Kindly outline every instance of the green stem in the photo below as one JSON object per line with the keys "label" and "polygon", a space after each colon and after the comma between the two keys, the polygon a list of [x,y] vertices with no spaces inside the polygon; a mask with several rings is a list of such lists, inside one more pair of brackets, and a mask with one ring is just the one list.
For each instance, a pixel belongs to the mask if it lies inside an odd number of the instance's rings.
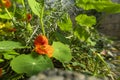
{"label": "green stem", "polygon": [[10,13],[6,7],[5,10],[12,21],[14,25],[16,25],[14,21],[13,17]]}
{"label": "green stem", "polygon": [[102,61],[106,66],[109,72],[110,72],[110,70],[107,64],[101,56],[102,55],[98,54],[97,55]]}
{"label": "green stem", "polygon": [[22,0],[22,4],[24,9],[25,14],[27,14],[26,10],[26,6],[25,5],[24,0]]}
{"label": "green stem", "polygon": [[9,12],[7,8],[5,8],[5,10],[10,18],[11,20],[13,18]]}
{"label": "green stem", "polygon": [[22,4],[25,9],[25,7],[24,0],[22,0]]}
{"label": "green stem", "polygon": [[95,66],[93,75],[96,76],[97,72],[98,62],[95,62]]}
{"label": "green stem", "polygon": [[42,10],[40,16],[40,22],[42,29],[43,35],[45,35],[45,31],[43,19],[44,11],[44,7],[42,7]]}
{"label": "green stem", "polygon": [[[107,64],[104,60],[100,54],[97,54],[97,55],[103,62],[106,66],[108,70],[109,74],[111,72],[110,69]],[[111,75],[110,74],[111,80],[115,80],[113,76]]]}

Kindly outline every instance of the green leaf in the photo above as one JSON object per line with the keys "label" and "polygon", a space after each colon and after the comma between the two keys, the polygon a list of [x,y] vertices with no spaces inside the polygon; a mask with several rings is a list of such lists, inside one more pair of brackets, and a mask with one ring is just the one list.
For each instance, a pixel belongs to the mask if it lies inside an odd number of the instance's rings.
{"label": "green leaf", "polygon": [[120,13],[120,4],[114,3],[110,0],[101,0],[97,1],[93,0],[76,0],[76,5],[79,7],[83,8],[85,10],[95,9],[96,10],[99,12],[103,12],[112,13]]}
{"label": "green leaf", "polygon": [[39,3],[35,0],[28,0],[28,3],[30,7],[31,8],[33,13],[40,17],[42,16],[40,16],[44,3],[42,0],[40,5],[40,3]]}
{"label": "green leaf", "polygon": [[33,33],[33,29],[30,23],[27,24],[27,28],[26,28],[28,32],[29,30],[30,35],[31,34]]}
{"label": "green leaf", "polygon": [[11,41],[0,41],[0,50],[10,50],[20,48],[26,48],[20,44],[22,43]]}
{"label": "green leaf", "polygon": [[91,40],[92,39],[88,38],[87,41],[88,44],[92,46],[95,46],[96,42]]}
{"label": "green leaf", "polygon": [[53,57],[60,61],[60,62],[64,63],[65,62],[69,62],[72,58],[71,52],[69,46],[64,44],[60,42],[53,42],[53,45],[52,45],[54,49]]}
{"label": "green leaf", "polygon": [[18,53],[13,50],[9,50],[7,51],[6,51],[2,53],[5,59],[9,60],[14,58],[20,54]]}
{"label": "green leaf", "polygon": [[5,14],[0,14],[0,18],[5,19],[11,19],[7,13],[3,13]]}
{"label": "green leaf", "polygon": [[[102,1],[88,0],[84,1],[86,0],[76,0],[76,5],[79,7],[83,8],[85,10],[96,9],[97,11],[101,11],[104,7],[109,6],[109,4],[112,2],[108,1]],[[101,7],[101,5],[102,5],[102,6]]]}
{"label": "green leaf", "polygon": [[114,5],[112,5],[108,7],[106,7],[101,11],[108,13],[113,13],[111,14],[116,13],[120,13],[120,5],[118,4]]}
{"label": "green leaf", "polygon": [[62,17],[62,19],[57,22],[57,23],[61,30],[66,31],[71,31],[72,29],[72,22],[70,17],[68,13],[65,13]]}
{"label": "green leaf", "polygon": [[22,5],[23,0],[14,0],[18,3],[21,3]]}
{"label": "green leaf", "polygon": [[20,73],[25,73],[29,75],[33,75],[39,73],[41,71],[43,71],[49,68],[53,68],[53,65],[51,59],[46,56],[39,55],[35,56],[34,56],[30,54],[28,55],[23,54],[15,58],[11,61],[10,65],[15,72]]}
{"label": "green leaf", "polygon": [[55,32],[55,36],[57,37],[58,41],[59,41],[66,44],[70,44],[70,43],[67,38],[65,38],[64,34],[57,32]]}
{"label": "green leaf", "polygon": [[74,32],[74,35],[80,39],[82,41],[87,41],[88,38],[90,34],[89,33],[86,29],[87,28],[85,28],[81,26],[77,26],[77,27]]}
{"label": "green leaf", "polygon": [[4,62],[4,59],[0,59],[0,63]]}
{"label": "green leaf", "polygon": [[81,14],[79,15],[75,18],[75,19],[79,25],[84,26],[90,27],[96,24],[96,17],[94,16],[88,16],[85,14]]}

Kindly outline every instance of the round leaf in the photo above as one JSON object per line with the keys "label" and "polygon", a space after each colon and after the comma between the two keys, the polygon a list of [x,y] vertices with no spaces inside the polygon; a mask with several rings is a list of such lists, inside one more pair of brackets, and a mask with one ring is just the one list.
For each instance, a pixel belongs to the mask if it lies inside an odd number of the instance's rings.
{"label": "round leaf", "polygon": [[69,62],[72,58],[72,57],[69,46],[64,44],[60,42],[54,42],[52,46],[54,47],[54,51],[53,56],[55,58],[61,62]]}
{"label": "round leaf", "polygon": [[53,65],[51,59],[46,56],[38,55],[37,56],[29,55],[27,55],[23,54],[15,58],[11,61],[11,64],[10,64],[13,70],[18,73],[27,73],[29,75],[33,75],[39,73],[39,72],[47,69],[48,68],[53,68]]}

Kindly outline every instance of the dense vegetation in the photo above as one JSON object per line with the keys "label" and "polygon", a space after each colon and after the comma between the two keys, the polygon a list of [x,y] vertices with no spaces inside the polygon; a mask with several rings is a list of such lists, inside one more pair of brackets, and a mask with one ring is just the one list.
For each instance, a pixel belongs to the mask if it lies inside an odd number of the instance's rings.
{"label": "dense vegetation", "polygon": [[116,77],[114,71],[113,73],[111,69],[112,67],[108,64],[110,63],[108,59],[107,54],[103,51],[108,48],[107,44],[111,42],[110,40],[103,36],[102,36],[98,33],[96,28],[100,25],[101,21],[104,17],[105,15],[109,14],[120,13],[120,4],[114,3],[110,0],[54,0],[0,0],[0,75],[3,80],[16,80],[28,78],[30,76],[36,74],[41,71],[43,71],[49,68],[57,68],[74,71],[87,73],[88,74],[99,77],[108,77],[113,80],[119,78],[117,77]]}

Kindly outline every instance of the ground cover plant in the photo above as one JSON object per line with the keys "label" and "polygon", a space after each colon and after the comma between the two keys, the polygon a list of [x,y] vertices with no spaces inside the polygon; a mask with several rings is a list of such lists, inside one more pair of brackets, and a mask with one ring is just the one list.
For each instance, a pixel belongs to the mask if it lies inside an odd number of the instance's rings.
{"label": "ground cover plant", "polygon": [[114,3],[110,0],[54,0],[0,0],[0,73],[1,79],[6,80],[17,80],[21,79],[23,80],[33,75],[45,70],[49,68],[57,68],[74,71],[81,72],[82,72],[99,77],[108,77],[113,80],[119,78],[114,76],[116,74],[111,71],[111,67],[108,63],[105,56],[106,54],[102,53],[102,51],[108,47],[105,45],[111,41],[109,40],[103,36],[99,35],[99,34],[96,29],[100,24],[103,17],[101,14],[110,14],[119,13],[120,11],[120,4]]}

